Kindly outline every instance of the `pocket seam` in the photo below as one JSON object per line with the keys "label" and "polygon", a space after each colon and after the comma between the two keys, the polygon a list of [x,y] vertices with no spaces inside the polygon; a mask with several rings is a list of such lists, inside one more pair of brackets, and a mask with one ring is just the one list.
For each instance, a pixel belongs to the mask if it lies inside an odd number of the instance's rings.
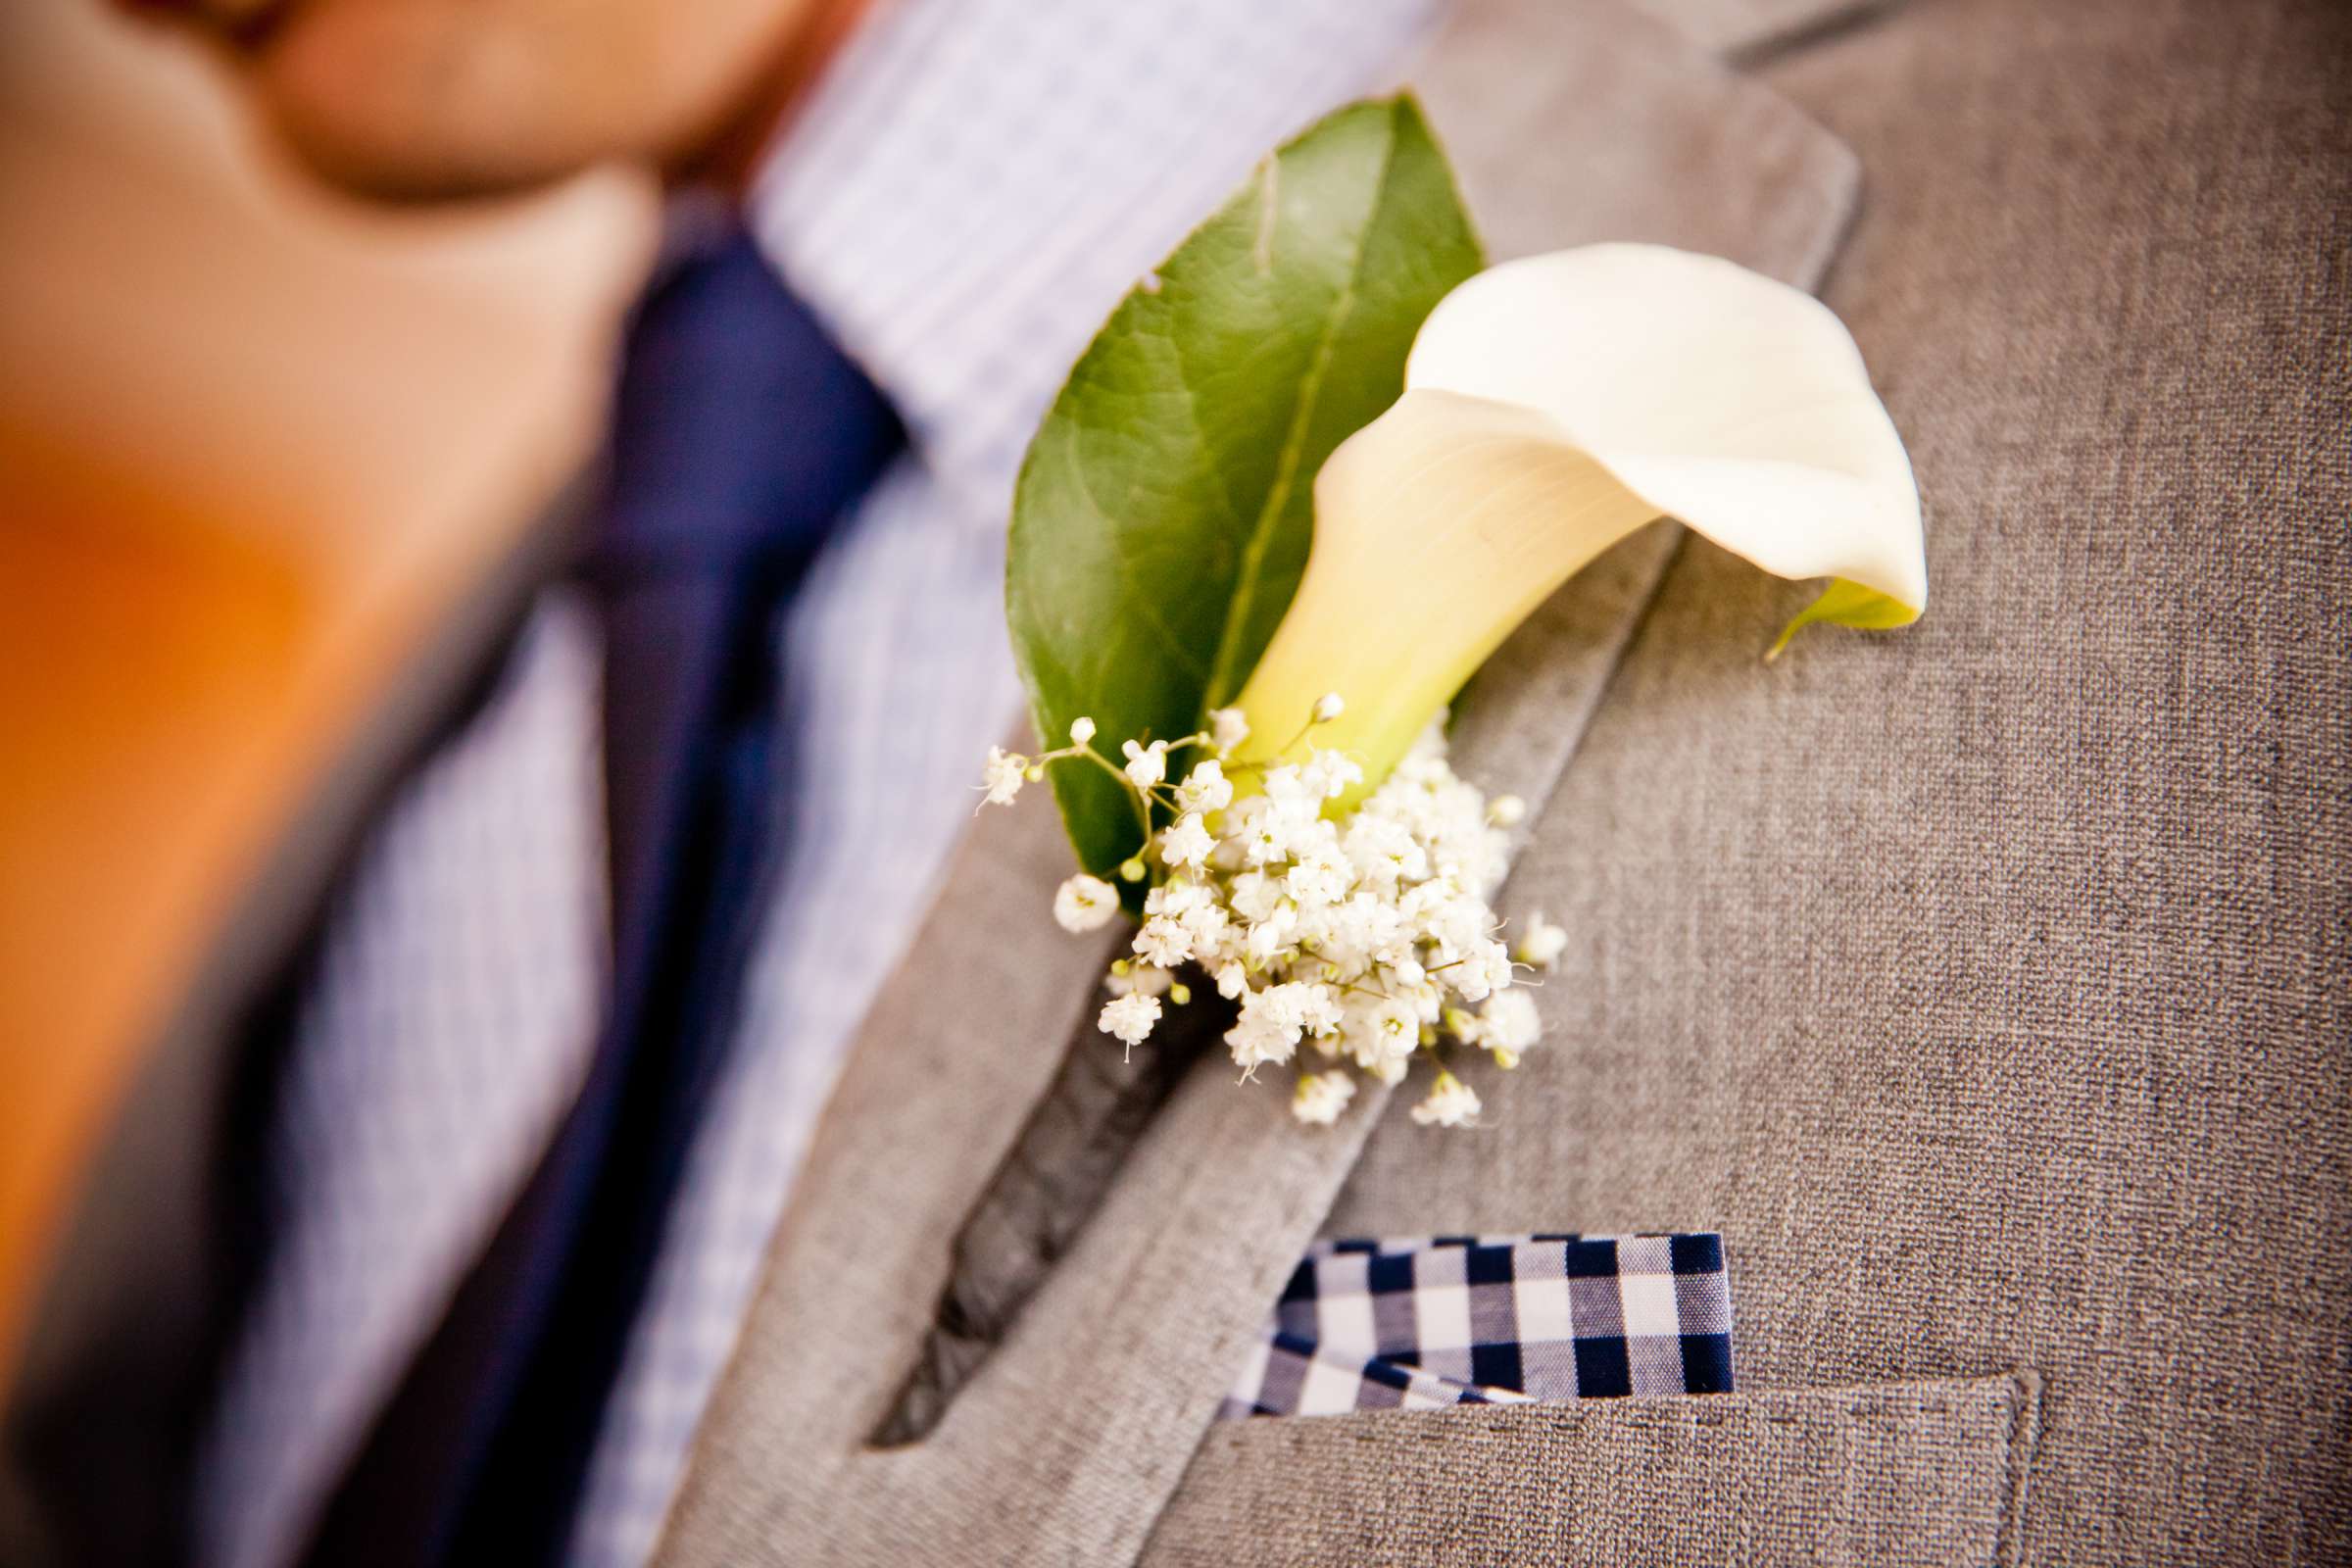
{"label": "pocket seam", "polygon": [[2015,1401],[2005,1454],[2008,1496],[1996,1544],[1996,1561],[2004,1568],[2017,1568],[2023,1557],[2025,1516],[2029,1494],[2033,1459],[2038,1446],[2045,1382],[2037,1370],[2018,1367],[2009,1374]]}
{"label": "pocket seam", "polygon": [[[1753,1401],[1797,1395],[1817,1402],[1813,1413],[1825,1411],[1862,1421],[1898,1422],[1920,1415],[1949,1415],[1962,1407],[1947,1394],[1928,1387],[1961,1379],[1919,1379],[1917,1387],[1901,1380],[1852,1386],[1847,1397],[1838,1401],[1835,1385],[1788,1385],[1759,1388],[1741,1387],[1716,1394],[1513,1401],[1508,1408],[1577,1414],[1646,1430],[1668,1431],[1677,1426],[1709,1429],[1757,1424],[1794,1427],[1807,1421],[1807,1411],[1759,1408]],[[1975,1377],[2003,1379],[2013,1384],[2010,1446],[2034,1425],[2025,1415],[2038,1400],[2039,1377],[2029,1371],[2014,1369]],[[1407,1416],[1444,1413],[1430,1410],[1365,1410],[1339,1413],[1340,1420],[1354,1416]],[[1333,1417],[1307,1416],[1258,1419],[1324,1420]]]}

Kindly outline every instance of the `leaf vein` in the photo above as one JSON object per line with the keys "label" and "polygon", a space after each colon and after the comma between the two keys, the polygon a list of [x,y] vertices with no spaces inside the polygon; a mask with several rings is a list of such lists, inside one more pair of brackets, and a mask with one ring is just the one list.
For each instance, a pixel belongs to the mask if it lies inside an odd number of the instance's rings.
{"label": "leaf vein", "polygon": [[1235,670],[1252,615],[1266,553],[1295,485],[1315,412],[1341,331],[1354,307],[1367,246],[1390,193],[1398,139],[1393,114],[1372,203],[1352,243],[1343,280],[1324,318],[1314,357],[1301,382],[1300,393],[1278,459],[1274,479],[1245,546],[1233,600],[1220,637],[1218,652],[1209,676],[1204,706],[1213,708],[1231,700],[1242,676]]}

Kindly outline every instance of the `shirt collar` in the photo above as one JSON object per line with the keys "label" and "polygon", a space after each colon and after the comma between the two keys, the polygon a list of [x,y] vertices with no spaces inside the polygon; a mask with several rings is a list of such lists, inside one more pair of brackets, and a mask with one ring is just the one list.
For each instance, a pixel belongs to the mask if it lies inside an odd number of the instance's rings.
{"label": "shirt collar", "polygon": [[884,0],[756,175],[749,220],[766,254],[896,406],[923,462],[976,526],[1003,527],[1028,436],[1078,356],[1122,295],[1243,180],[1256,159],[1319,114],[1372,87],[1428,24],[1435,0]]}

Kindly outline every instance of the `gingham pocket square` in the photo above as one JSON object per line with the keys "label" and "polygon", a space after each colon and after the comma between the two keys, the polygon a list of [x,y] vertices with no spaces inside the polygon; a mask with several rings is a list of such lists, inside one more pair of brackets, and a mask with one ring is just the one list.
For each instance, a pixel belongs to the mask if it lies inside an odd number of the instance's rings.
{"label": "gingham pocket square", "polygon": [[1730,1295],[1720,1237],[1712,1232],[1631,1236],[1442,1237],[1320,1242],[1298,1266],[1219,1411],[1221,1420],[1253,1415],[1313,1416],[1371,1409],[1728,1392],[1733,1388]]}

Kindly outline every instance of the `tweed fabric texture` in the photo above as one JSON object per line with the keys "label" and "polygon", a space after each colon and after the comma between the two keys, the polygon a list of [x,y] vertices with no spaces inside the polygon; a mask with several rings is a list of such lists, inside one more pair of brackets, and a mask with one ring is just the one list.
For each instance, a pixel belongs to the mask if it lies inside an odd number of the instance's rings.
{"label": "tweed fabric texture", "polygon": [[1621,1237],[1343,1239],[1318,1244],[1296,1269],[1218,1414],[1220,1419],[1330,1415],[1367,1409],[1728,1392],[1733,1386],[1731,1302],[1720,1236],[1707,1233]]}
{"label": "tweed fabric texture", "polygon": [[2035,1388],[2029,1376],[1719,1395],[1689,1398],[1473,1405],[1424,1412],[1372,1412],[1305,1421],[1222,1422],[1212,1429],[1143,1557],[1155,1568],[1295,1568],[1303,1563],[1374,1568],[1516,1568],[1535,1562],[1576,1568],[1685,1568],[1696,1564],[1807,1564],[1822,1568],[1997,1564],[2032,1442]]}
{"label": "tweed fabric texture", "polygon": [[[1685,543],[1500,903],[1506,916],[1541,906],[1575,942],[1540,995],[1550,1045],[1517,1073],[1474,1151],[1395,1120],[1378,1129],[1329,1223],[1337,1231],[1718,1224],[1739,1280],[1744,1390],[2036,1369],[2044,1396],[2022,1518],[2003,1562],[2326,1564],[2352,1556],[2352,13],[2323,4],[1919,3],[1777,60],[1767,76],[1857,149],[1869,196],[1825,297],[1850,324],[1918,466],[1935,599],[1919,626],[1893,636],[1809,633],[1768,671],[1754,654],[1804,595],[1697,541]],[[1539,1463],[1548,1450],[1505,1427],[1485,1460],[1437,1440],[1412,1448],[1433,1512],[1466,1473]],[[1797,1502],[1733,1487],[1719,1507],[1781,1513]],[[1199,1509],[1228,1472],[1200,1469],[1178,1506]],[[1278,1544],[1284,1561],[1336,1560],[1305,1537]]]}
{"label": "tweed fabric texture", "polygon": [[[2346,613],[2347,22],[2339,7],[1922,2],[1776,56],[1767,74],[1859,150],[1876,194],[1831,282],[1919,464],[1936,598],[1926,622],[1896,637],[1814,632],[1769,672],[1754,655],[1804,593],[1687,540],[1650,609],[1575,646],[1610,652],[1547,698],[1575,756],[1505,898],[1506,914],[1542,906],[1580,939],[1542,1000],[1552,1036],[1473,1148],[1396,1120],[1374,1132],[1327,1225],[1338,1233],[1720,1222],[1741,1280],[1742,1393],[1662,1407],[1628,1400],[1222,1424],[1203,1443],[1144,1555],[1151,1561],[2331,1562],[2352,1551],[2346,1384],[2349,1146]],[[1184,1095],[1040,1302],[1049,1314],[926,1451],[777,1479],[827,1442],[794,1430],[837,1385],[791,1326],[891,1299],[853,1255],[871,1237],[850,1220],[883,1167],[843,1148],[824,1162],[842,1187],[795,1218],[705,1445],[671,1558],[992,1560],[1122,1561],[1134,1512],[1155,1506],[1165,1444],[1244,1275],[1336,1178],[1346,1140],[1314,1161]],[[1042,1362],[1091,1327],[1110,1408],[1042,1425],[1059,1383]],[[976,1480],[952,1546],[894,1528],[887,1507]],[[836,1108],[836,1141],[878,1127],[887,1070],[860,1062]],[[1177,1245],[1192,1224],[1188,1270],[1155,1273],[1142,1248]],[[1508,172],[1509,157],[1455,143],[1465,168]],[[1660,137],[1636,110],[1624,135],[1660,158]],[[1480,707],[1524,688],[1482,679]],[[2282,1398],[2278,1367],[2313,1374]]]}
{"label": "tweed fabric texture", "polygon": [[[1303,1137],[1278,1096],[1240,1090],[1211,1062],[1181,1085],[998,1352],[920,1446],[877,1452],[863,1444],[916,1356],[958,1227],[1081,1024],[1116,937],[1081,940],[1004,911],[1043,908],[1070,861],[1050,803],[1033,792],[963,844],[910,963],[886,986],[833,1095],[728,1371],[716,1391],[658,1560],[674,1563],[1105,1564],[1132,1560],[1183,1471],[1268,1307],[1311,1239],[1386,1095],[1368,1088],[1340,1126]],[[1669,32],[1600,5],[1559,8],[1544,0],[1485,0],[1463,8],[1415,76],[1439,135],[1458,158],[1500,169],[1494,137],[1520,131],[1488,114],[1478,79],[1446,66],[1496,26],[1521,38],[1525,59],[1578,61],[1580,94],[1560,101],[1559,123],[1584,128],[1579,155],[1519,181],[1518,241],[1548,247],[1614,232],[1675,233],[1691,204],[1802,208],[1814,220],[1725,242],[1746,265],[1806,284],[1850,212],[1852,164],[1840,147],[1767,92],[1730,76]],[[1571,590],[1524,627],[1513,664],[1544,670],[1563,718],[1527,745],[1508,734],[1463,738],[1461,765],[1540,800],[1607,678],[1636,591],[1621,573],[1591,599]],[[1615,158],[1653,159],[1661,142],[1708,148],[1695,184],[1675,189],[1610,178]],[[1621,94],[1597,56],[1625,62]],[[1717,140],[1727,119],[1746,134]],[[1688,69],[1658,69],[1661,51]]]}

